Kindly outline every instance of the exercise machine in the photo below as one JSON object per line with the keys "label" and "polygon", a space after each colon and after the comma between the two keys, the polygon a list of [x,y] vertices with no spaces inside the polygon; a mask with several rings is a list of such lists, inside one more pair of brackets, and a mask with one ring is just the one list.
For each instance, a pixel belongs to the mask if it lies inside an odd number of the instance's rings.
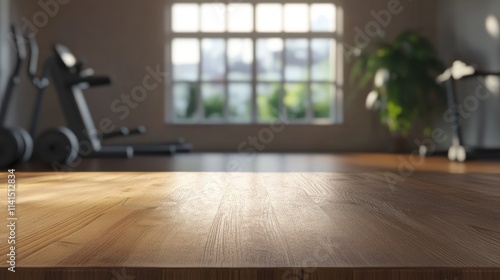
{"label": "exercise machine", "polygon": [[[79,154],[79,144],[77,139],[70,129],[63,127],[57,127],[46,132],[40,137],[41,141],[38,138],[35,142],[34,151],[34,158],[43,160],[48,163],[69,163],[75,161]],[[50,84],[49,76],[51,69],[51,60],[46,60],[43,65],[41,75],[37,76],[39,50],[37,42],[34,34],[27,34],[29,49],[29,60],[28,75],[37,92],[32,115],[30,129],[30,135],[34,138],[36,134],[40,118],[42,106],[42,102],[46,91]],[[47,137],[51,139],[47,143]]]}
{"label": "exercise machine", "polygon": [[107,76],[95,76],[93,69],[84,69],[82,62],[78,61],[71,51],[63,45],[56,44],[53,49],[55,55],[46,62],[48,70],[56,88],[59,100],[61,104],[68,128],[59,128],[47,131],[37,139],[35,148],[38,158],[48,163],[54,162],[61,162],[72,159],[71,154],[77,153],[84,157],[121,157],[130,158],[136,155],[170,155],[181,152],[188,152],[192,149],[190,145],[181,140],[172,143],[156,144],[131,145],[125,146],[103,145],[103,140],[119,137],[125,137],[137,134],[143,134],[147,131],[143,125],[134,129],[122,128],[113,132],[105,134],[96,129],[83,92],[86,89],[99,86],[106,86],[111,84],[111,79]]}
{"label": "exercise machine", "polygon": [[[111,157],[132,158],[134,154],[133,149],[129,146],[103,146],[99,140],[99,135],[90,116],[90,112],[85,101],[82,90],[86,87],[105,85],[109,83],[109,79],[102,77],[98,77],[92,76],[92,70],[83,70],[82,65],[61,46],[54,47],[55,55],[47,59],[44,64],[44,71],[46,75],[51,77],[57,93],[68,127],[57,127],[42,132],[35,142],[35,155],[37,159],[49,164],[57,163],[62,164],[70,163],[76,160],[78,156],[87,157]],[[41,102],[42,94],[38,93],[39,100],[36,102],[39,110]],[[34,125],[37,121],[35,112],[33,120]],[[39,90],[43,89],[44,84],[40,86]],[[65,90],[71,89],[70,93]],[[68,69],[67,65],[72,65]]]}
{"label": "exercise machine", "polygon": [[14,92],[20,83],[21,79],[20,73],[23,63],[26,59],[27,53],[23,36],[18,26],[12,26],[11,29],[15,47],[16,57],[15,65],[6,87],[0,109],[0,123],[2,126],[0,129],[0,167],[9,167],[19,162],[23,162],[27,161],[31,158],[33,150],[33,141],[31,135],[24,129],[20,127],[7,128],[5,125],[8,111],[12,96]]}
{"label": "exercise machine", "polygon": [[33,138],[35,136],[38,126],[41,113],[42,103],[45,93],[50,84],[49,79],[49,66],[47,62],[43,66],[41,75],[37,77],[38,64],[39,50],[35,35],[31,33],[26,36],[28,40],[29,49],[28,76],[30,78],[33,85],[37,91],[35,102],[33,110],[29,132]]}
{"label": "exercise machine", "polygon": [[500,77],[500,72],[494,72],[480,71],[471,66],[459,61],[455,61],[452,66],[437,78],[437,82],[444,84],[446,90],[449,110],[452,112],[452,127],[453,131],[452,144],[448,151],[448,157],[450,161],[464,162],[471,159],[482,158],[500,158],[500,149],[484,149],[467,146],[464,141],[462,127],[462,122],[458,107],[455,85],[457,81],[469,80],[475,78],[483,78],[489,76],[495,76]]}
{"label": "exercise machine", "polygon": [[[94,76],[94,70],[83,70],[83,63],[78,61],[71,51],[65,46],[57,44],[53,47],[60,63],[58,64],[58,68],[53,75],[55,80],[58,80],[58,89],[60,98],[65,97],[69,97],[69,103],[74,103],[84,109],[79,110],[67,111],[66,118],[79,118],[83,121],[71,126],[71,130],[95,131],[92,118],[87,106],[84,96],[82,94],[82,90],[95,86],[106,86],[111,84],[111,78],[107,76]],[[131,145],[135,155],[170,155],[176,153],[184,153],[192,151],[192,146],[182,139],[176,141],[156,144],[149,144]],[[136,134],[145,134],[147,129],[143,126],[139,126],[138,128],[132,129],[123,128],[115,132],[104,134],[100,137],[95,138],[91,137],[93,142],[101,142],[97,140],[119,137],[124,137]],[[83,86],[77,87],[67,85],[75,84],[74,80],[78,80],[78,76],[84,76],[86,80],[76,83]],[[79,139],[85,139],[80,136]],[[97,135],[90,135],[95,137]]]}

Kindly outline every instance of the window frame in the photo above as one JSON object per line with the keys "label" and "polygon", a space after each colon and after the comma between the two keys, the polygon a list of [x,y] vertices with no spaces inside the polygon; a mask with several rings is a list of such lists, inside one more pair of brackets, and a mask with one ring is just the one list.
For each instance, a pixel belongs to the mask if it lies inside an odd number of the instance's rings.
{"label": "window frame", "polygon": [[[279,113],[284,115],[286,108],[283,104],[286,84],[295,82],[307,84],[307,98],[311,100],[307,101],[307,116],[302,120],[288,120],[291,125],[338,125],[343,123],[343,90],[344,78],[343,47],[342,43],[343,37],[343,12],[341,0],[316,0],[312,1],[296,0],[273,0],[269,2],[262,2],[250,0],[216,1],[211,2],[200,0],[190,0],[186,1],[169,1],[165,13],[166,40],[165,45],[165,66],[166,72],[172,74],[165,88],[165,110],[164,119],[167,125],[216,125],[220,126],[247,125],[266,125],[271,121],[260,121],[258,116],[257,87],[259,83],[279,83],[281,87],[279,106]],[[232,32],[228,31],[220,32],[174,32],[172,25],[172,7],[176,4],[251,4],[253,11],[253,28],[251,32]],[[316,32],[310,30],[306,32],[260,32],[256,31],[257,23],[256,6],[259,4],[331,4],[335,5],[335,13],[336,27],[334,32]],[[226,41],[226,47],[225,52],[227,53],[227,40],[232,39],[250,39],[252,43],[253,60],[252,65],[252,76],[250,81],[233,81],[228,79],[228,63],[227,54],[225,60],[225,75],[224,80],[215,82],[205,81],[201,78],[202,60],[202,39],[222,39]],[[175,115],[173,95],[173,89],[176,83],[182,83],[183,81],[173,81],[172,43],[174,39],[195,39],[199,41],[199,53],[198,80],[189,82],[197,85],[197,107],[195,120],[178,120]],[[312,62],[310,42],[313,39],[332,39],[334,44],[334,61],[333,65],[335,76],[330,80],[323,81],[319,80],[312,80],[310,72],[308,79],[303,81],[292,81],[285,78],[286,39],[305,39],[309,41],[308,56],[308,69],[311,70]],[[256,45],[257,39],[278,38],[283,40],[281,79],[276,81],[258,81],[257,76],[257,50]],[[252,104],[250,121],[242,122],[230,122],[228,115],[228,87],[230,83],[245,83],[251,86],[251,92]],[[224,88],[224,118],[220,121],[204,120],[203,99],[201,88],[202,83],[222,83]],[[330,118],[317,120],[311,115],[313,111],[311,99],[311,85],[323,83],[330,84],[334,90],[331,97],[331,107],[332,112]],[[198,17],[201,26],[201,8]],[[226,24],[229,18],[226,12],[225,17]]]}

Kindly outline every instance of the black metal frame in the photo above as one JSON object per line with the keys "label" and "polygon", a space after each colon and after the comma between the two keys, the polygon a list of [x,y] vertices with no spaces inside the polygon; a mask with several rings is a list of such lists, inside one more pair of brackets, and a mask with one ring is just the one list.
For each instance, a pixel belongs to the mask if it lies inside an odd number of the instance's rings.
{"label": "black metal frame", "polygon": [[[458,109],[457,96],[455,86],[457,81],[465,80],[479,77],[483,78],[487,76],[496,76],[500,77],[500,72],[475,71],[475,73],[456,79],[451,74],[449,79],[444,82],[446,90],[449,110],[453,113],[452,128],[453,128],[452,145],[449,149],[448,156],[451,161],[465,161],[471,159],[500,159],[500,149],[485,149],[474,147],[469,147],[466,145],[463,137],[462,124],[461,118]],[[465,157],[463,159],[457,158],[454,154],[459,148],[465,153]]]}
{"label": "black metal frame", "polygon": [[190,145],[181,141],[161,144],[149,144],[120,146],[112,145],[103,145],[101,140],[117,137],[123,137],[135,134],[142,134],[146,131],[141,127],[133,130],[123,129],[103,135],[96,128],[90,111],[86,102],[83,90],[91,87],[111,85],[111,79],[106,76],[82,75],[85,72],[94,72],[92,71],[82,71],[82,63],[77,62],[75,57],[75,65],[70,65],[63,59],[69,56],[73,57],[69,49],[61,45],[54,45],[55,56],[48,59],[46,63],[57,90],[58,97],[60,101],[63,112],[69,127],[77,137],[81,145],[90,146],[91,150],[88,157],[121,157],[130,158],[136,155],[171,155],[177,152],[188,152],[192,149]]}

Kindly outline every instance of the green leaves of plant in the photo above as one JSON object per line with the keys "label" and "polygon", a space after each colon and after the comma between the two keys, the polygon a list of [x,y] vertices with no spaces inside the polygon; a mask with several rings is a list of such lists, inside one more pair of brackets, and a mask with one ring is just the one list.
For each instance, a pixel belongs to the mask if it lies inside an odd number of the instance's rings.
{"label": "green leaves of plant", "polygon": [[[379,110],[381,122],[386,124],[391,132],[407,135],[415,121],[422,120],[428,123],[432,120],[432,112],[444,102],[444,93],[442,87],[435,82],[436,77],[445,69],[437,56],[436,50],[428,39],[413,31],[407,31],[398,36],[392,43],[379,45],[375,49],[364,51],[355,63],[352,69],[350,78],[351,84],[355,85],[355,90],[360,90],[371,84],[373,90],[380,94],[382,103]],[[380,68],[389,71],[389,77],[376,87],[373,82]]]}

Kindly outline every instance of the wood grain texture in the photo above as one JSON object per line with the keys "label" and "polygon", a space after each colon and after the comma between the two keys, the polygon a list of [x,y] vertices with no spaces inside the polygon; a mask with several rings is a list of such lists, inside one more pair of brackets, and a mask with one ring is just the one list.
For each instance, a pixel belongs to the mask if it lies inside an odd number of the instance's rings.
{"label": "wood grain texture", "polygon": [[[18,273],[7,273],[5,261],[1,261],[1,279],[104,279],[108,280],[159,279],[425,279],[500,279],[500,174],[465,174],[417,173],[394,185],[387,184],[385,173],[18,173],[18,224],[17,235]],[[8,245],[4,241],[0,246],[0,252],[5,256]],[[2,229],[0,240],[7,240],[7,233]],[[0,192],[6,194],[5,184],[1,186]],[[0,208],[5,209],[5,199]]]}

